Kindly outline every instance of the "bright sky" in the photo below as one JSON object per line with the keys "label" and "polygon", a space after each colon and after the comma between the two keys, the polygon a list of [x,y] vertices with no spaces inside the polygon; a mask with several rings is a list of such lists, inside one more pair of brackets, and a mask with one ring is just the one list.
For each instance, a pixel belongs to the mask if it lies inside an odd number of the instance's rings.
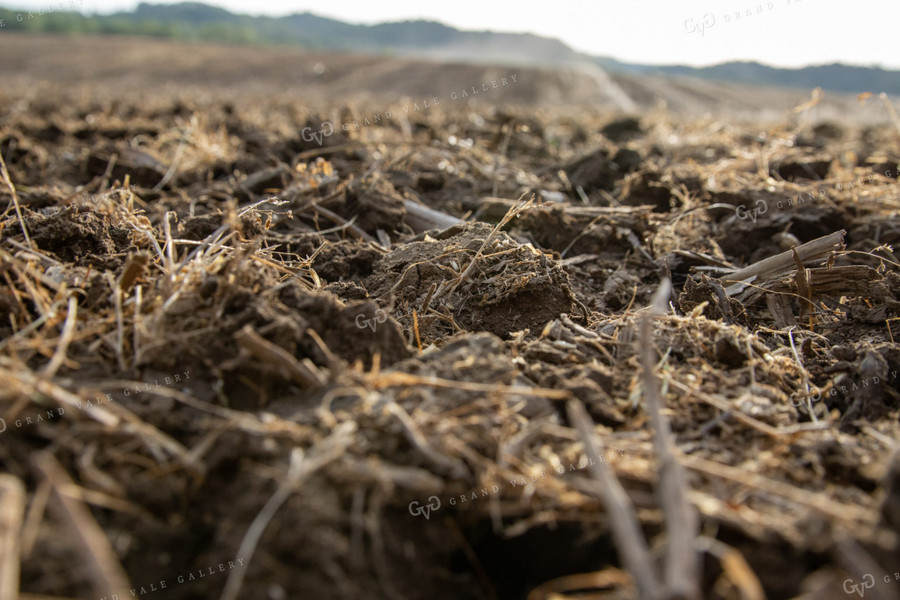
{"label": "bright sky", "polygon": [[[900,69],[900,8],[895,0],[659,0],[519,0],[456,0],[431,2],[423,0],[266,0],[205,0],[209,4],[244,14],[277,16],[306,11],[354,23],[371,23],[422,18],[441,22],[463,29],[526,32],[558,38],[577,50],[638,63],[706,65],[732,60],[754,60],[777,66],[797,66],[835,62]],[[82,13],[106,13],[136,7],[135,0],[82,0],[78,6]],[[53,0],[0,0],[0,4],[33,9],[57,5]],[[166,0],[151,0],[157,3],[174,3]]]}

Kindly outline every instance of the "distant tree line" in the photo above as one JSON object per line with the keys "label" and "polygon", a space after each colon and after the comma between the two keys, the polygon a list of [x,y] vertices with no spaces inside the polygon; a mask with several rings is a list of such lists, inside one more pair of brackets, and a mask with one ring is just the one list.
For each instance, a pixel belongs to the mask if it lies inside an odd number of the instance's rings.
{"label": "distant tree line", "polygon": [[[237,15],[223,9],[195,2],[167,5],[141,3],[134,11],[105,15],[85,15],[69,10],[48,10],[20,11],[0,8],[0,34],[13,31],[84,35],[114,34],[238,44],[267,45],[298,45],[309,49],[390,54],[415,53],[433,48],[460,47],[479,47],[479,43],[500,44],[513,49],[517,56],[558,64],[580,62],[586,58],[559,41],[528,34],[508,34],[485,31],[463,31],[435,22],[419,20],[371,25],[356,25],[307,13],[276,17]],[[837,64],[791,69],[774,68],[753,62],[733,62],[702,68],[629,64],[605,57],[592,57],[595,62],[608,71],[681,75],[750,84],[804,88],[822,87],[827,90],[858,94],[867,91],[900,94],[900,72],[871,67],[860,67]],[[85,0],[63,0],[63,6],[81,6]]]}
{"label": "distant tree line", "polygon": [[212,41],[243,44],[255,44],[263,42],[256,28],[238,23],[214,22],[194,23],[172,19],[137,19],[130,15],[83,15],[74,11],[22,10],[13,10],[0,8],[0,36],[5,32],[19,32],[85,35],[130,35],[198,41]]}
{"label": "distant tree line", "polygon": [[[168,5],[140,3],[135,10],[107,15],[83,15],[77,12],[20,11],[0,8],[0,19],[6,22],[0,31],[15,31],[76,34],[114,34],[162,37],[184,40],[266,45],[298,45],[315,50],[331,50],[390,53],[394,50],[426,48],[501,35],[489,32],[465,32],[436,22],[420,20],[368,25],[356,25],[307,13],[301,13],[278,17],[240,15],[195,1]],[[557,40],[548,40],[524,33],[528,43],[552,43],[574,55],[573,51]],[[81,4],[84,0],[62,0]]]}

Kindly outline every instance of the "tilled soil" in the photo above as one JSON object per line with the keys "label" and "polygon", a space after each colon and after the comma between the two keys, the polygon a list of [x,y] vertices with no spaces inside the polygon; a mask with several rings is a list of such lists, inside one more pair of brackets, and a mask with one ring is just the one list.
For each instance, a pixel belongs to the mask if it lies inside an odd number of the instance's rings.
{"label": "tilled soil", "polygon": [[[650,546],[656,583],[673,591],[663,566],[677,555],[698,555],[699,569],[684,575],[704,598],[837,598],[856,593],[900,598],[900,460],[894,456],[900,413],[900,301],[898,186],[900,128],[817,121],[813,106],[786,113],[777,123],[742,123],[675,116],[661,107],[633,115],[532,104],[526,98],[447,102],[384,116],[383,105],[371,100],[335,100],[321,113],[296,97],[154,93],[148,84],[145,97],[115,99],[115,88],[82,94],[58,86],[39,96],[0,95],[0,152],[8,168],[0,192],[0,296],[0,462],[0,537],[5,583],[26,598],[590,598],[646,598],[646,577],[624,558],[635,546],[617,529],[623,505]],[[482,81],[443,80],[439,89],[465,89]],[[699,520],[673,518],[672,504],[682,503]],[[695,547],[666,548],[686,530]],[[653,439],[670,426],[669,448]],[[316,138],[325,120],[337,127]]]}

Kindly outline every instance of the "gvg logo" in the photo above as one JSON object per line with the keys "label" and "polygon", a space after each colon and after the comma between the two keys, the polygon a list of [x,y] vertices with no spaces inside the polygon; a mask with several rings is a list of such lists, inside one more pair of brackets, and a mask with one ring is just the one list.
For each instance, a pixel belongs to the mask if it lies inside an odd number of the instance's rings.
{"label": "gvg logo", "polygon": [[857,593],[863,599],[866,590],[874,587],[875,583],[875,577],[869,573],[863,576],[861,583],[854,583],[854,579],[846,579],[843,583],[843,590],[848,594]]}
{"label": "gvg logo", "polygon": [[376,324],[384,323],[387,319],[387,315],[385,311],[379,308],[375,313],[374,317],[367,319],[364,318],[364,314],[357,315],[355,321],[357,327],[361,329],[368,326],[374,333],[376,330]]}
{"label": "gvg logo", "polygon": [[[777,200],[774,204],[774,209],[779,211],[788,208],[799,207],[817,202],[826,201],[829,197],[825,190],[829,188],[835,192],[842,193],[856,189],[868,183],[878,183],[878,181],[870,176],[859,178],[850,182],[839,182],[830,186],[818,187],[814,193],[800,193],[796,198],[790,197]],[[759,216],[768,213],[769,205],[764,199],[757,199],[751,209],[742,204],[735,208],[735,213],[738,219],[745,220],[749,219],[755,224]],[[892,171],[888,170],[883,173],[888,178],[892,177]]]}
{"label": "gvg logo", "polygon": [[313,132],[311,127],[306,127],[301,130],[301,137],[304,141],[309,142],[315,141],[320,145],[322,145],[324,137],[330,137],[334,132],[334,127],[331,122],[326,121],[321,124],[321,128],[318,132]]}
{"label": "gvg logo", "polygon": [[436,511],[440,509],[441,505],[440,499],[436,496],[432,496],[428,498],[428,504],[424,505],[425,506],[420,505],[418,501],[414,501],[409,504],[408,510],[412,516],[417,516],[422,515],[429,521],[431,511]]}
{"label": "gvg logo", "polygon": [[685,20],[684,23],[684,28],[687,33],[692,33],[699,32],[702,38],[705,34],[705,30],[714,26],[716,21],[715,16],[711,13],[705,13],[700,21],[695,21],[692,17]]}
{"label": "gvg logo", "polygon": [[[722,13],[720,21],[726,23],[736,22],[743,18],[747,18],[757,14],[761,14],[766,11],[771,11],[776,8],[773,2],[767,2],[765,6],[761,3],[754,6],[749,6],[743,9]],[[711,13],[706,13],[699,19],[689,18],[684,20],[684,29],[686,33],[698,33],[703,37],[707,29],[710,29],[716,25],[717,20],[715,15]],[[793,0],[787,0],[787,4],[791,4]],[[794,0],[795,3],[800,0]]]}
{"label": "gvg logo", "polygon": [[[301,130],[300,135],[303,140],[307,142],[314,141],[320,145],[322,145],[324,138],[329,137],[335,133],[335,126],[329,121],[325,121],[320,124],[320,131],[315,131],[310,127],[306,127]],[[382,120],[388,120],[392,119],[392,114],[390,110],[383,113],[372,114],[371,120],[367,115],[363,120],[361,124],[357,119],[351,122],[340,124],[343,131],[358,130],[363,126],[367,127],[382,122]],[[415,110],[419,110],[418,105]]]}
{"label": "gvg logo", "polygon": [[[543,481],[554,475],[554,469],[559,476],[579,471],[596,464],[593,458],[583,458],[577,465],[573,462],[567,466],[560,464],[552,469],[538,471],[534,470],[529,477],[522,475],[518,478],[509,480],[510,488],[525,487]],[[501,490],[500,485],[492,485],[448,497],[448,504],[453,507],[480,501],[499,494]],[[431,512],[441,508],[441,500],[436,496],[431,496],[424,507],[417,500],[409,504],[409,513],[414,516],[424,515],[428,520]],[[611,462],[624,454],[624,450],[610,449],[607,455],[600,454],[598,458],[600,462]]]}
{"label": "gvg logo", "polygon": [[[858,594],[860,598],[864,598],[866,590],[874,588],[877,580],[873,574],[865,574],[860,582],[856,583],[851,577],[843,581],[843,589],[846,594]],[[886,574],[883,578],[884,584],[889,584],[892,582],[900,582],[900,572],[896,572],[892,574]]]}
{"label": "gvg logo", "polygon": [[759,215],[767,213],[768,205],[764,200],[760,199],[755,201],[756,207],[747,211],[746,207],[743,204],[736,207],[735,212],[738,219],[745,220],[749,218],[755,224]]}

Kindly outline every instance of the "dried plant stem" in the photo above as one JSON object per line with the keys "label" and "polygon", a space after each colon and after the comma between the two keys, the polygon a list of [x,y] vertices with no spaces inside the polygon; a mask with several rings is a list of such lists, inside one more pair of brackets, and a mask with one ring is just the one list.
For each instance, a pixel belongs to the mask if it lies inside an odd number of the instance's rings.
{"label": "dried plant stem", "polygon": [[[682,467],[676,459],[670,424],[664,412],[663,402],[660,396],[659,383],[653,371],[656,360],[653,348],[651,328],[652,314],[648,312],[642,316],[639,342],[643,383],[648,412],[654,429],[654,447],[659,465],[658,469],[659,483],[656,488],[657,497],[665,512],[668,537],[665,567],[665,577],[667,592],[674,597],[686,599],[699,598],[699,561],[693,549],[699,528],[697,513],[687,499],[687,485]],[[654,296],[653,312],[664,312],[671,289],[668,279],[664,281]]]}
{"label": "dried plant stem", "polygon": [[521,200],[512,206],[501,220],[490,232],[469,264],[449,287],[445,289],[443,293],[439,293],[435,296],[442,296],[452,293],[461,283],[467,279],[470,273],[483,255],[490,242],[505,225],[531,207],[534,202],[534,196],[528,200],[523,202]]}
{"label": "dried plant stem", "polygon": [[43,452],[35,458],[36,466],[50,482],[58,502],[59,513],[64,523],[75,535],[86,557],[91,558],[88,570],[96,597],[102,597],[117,594],[125,597],[129,595],[129,579],[103,530],[97,522],[83,501],[70,495],[67,490],[75,484],[50,452]]}
{"label": "dried plant stem", "polygon": [[50,362],[43,368],[42,374],[48,377],[53,377],[65,360],[66,356],[66,352],[74,334],[77,317],[77,299],[74,295],[69,297],[68,304],[68,308],[66,320],[60,340],[56,350]]}
{"label": "dried plant stem", "polygon": [[586,456],[591,461],[591,474],[600,483],[598,492],[602,496],[610,516],[610,521],[618,551],[625,566],[635,580],[642,598],[649,600],[662,598],[661,587],[656,575],[652,558],[641,531],[640,524],[627,494],[615,474],[611,466],[601,458],[593,422],[580,401],[572,400],[567,403],[568,418],[580,435]]}
{"label": "dried plant stem", "polygon": [[462,478],[466,476],[467,470],[464,462],[458,459],[454,460],[442,454],[433,448],[406,411],[395,402],[391,402],[387,408],[398,420],[402,426],[408,440],[427,458],[437,466],[445,470],[455,478]]}
{"label": "dried plant stem", "polygon": [[383,388],[404,385],[424,385],[442,388],[456,389],[469,391],[521,395],[561,400],[568,400],[572,394],[567,390],[559,390],[521,386],[497,385],[449,380],[436,377],[417,376],[399,372],[380,374],[376,377],[374,383],[376,388]]}
{"label": "dried plant stem", "polygon": [[325,379],[311,362],[301,362],[283,348],[263,338],[248,325],[234,335],[239,346],[253,356],[268,365],[275,367],[284,378],[293,380],[298,383],[314,387],[324,385]]}
{"label": "dried plant stem", "polygon": [[753,571],[742,554],[737,550],[715,539],[704,537],[698,539],[698,546],[718,559],[725,576],[737,587],[740,592],[742,600],[766,600],[765,592],[759,579]]}
{"label": "dried plant stem", "polygon": [[24,512],[25,500],[25,490],[24,485],[20,479],[12,475],[2,474],[0,478],[0,600],[18,600],[22,524]]}
{"label": "dried plant stem", "polygon": [[900,116],[898,116],[897,112],[886,93],[882,92],[879,95],[879,97],[884,103],[890,115],[892,122],[896,128],[899,134],[900,132]]}
{"label": "dried plant stem", "polygon": [[796,266],[794,251],[802,263],[822,257],[843,247],[844,229],[798,246],[794,249],[786,251],[759,261],[719,278],[729,296],[743,290],[743,285],[752,281],[757,278],[768,279],[781,276]]}
{"label": "dried plant stem", "polygon": [[17,193],[9,175],[6,164],[1,151],[0,154],[0,175],[2,175],[4,182],[10,191],[18,220],[22,229],[28,248],[33,249],[33,244],[29,235],[22,213]]}
{"label": "dried plant stem", "polygon": [[855,506],[830,500],[825,494],[813,492],[785,483],[767,478],[744,468],[733,467],[696,456],[683,456],[680,460],[687,467],[694,470],[754,488],[764,493],[776,495],[829,516],[852,529],[857,529],[860,524],[875,526],[879,519],[877,513]]}
{"label": "dried plant stem", "polygon": [[[296,448],[292,450],[288,473],[275,492],[250,525],[238,549],[236,556],[249,563],[266,528],[279,509],[301,483],[326,465],[342,456],[352,440],[352,435],[356,428],[355,423],[349,422],[341,425],[327,438],[312,449],[309,456],[304,456],[302,449]],[[247,571],[246,566],[231,571],[219,600],[237,600]]]}

